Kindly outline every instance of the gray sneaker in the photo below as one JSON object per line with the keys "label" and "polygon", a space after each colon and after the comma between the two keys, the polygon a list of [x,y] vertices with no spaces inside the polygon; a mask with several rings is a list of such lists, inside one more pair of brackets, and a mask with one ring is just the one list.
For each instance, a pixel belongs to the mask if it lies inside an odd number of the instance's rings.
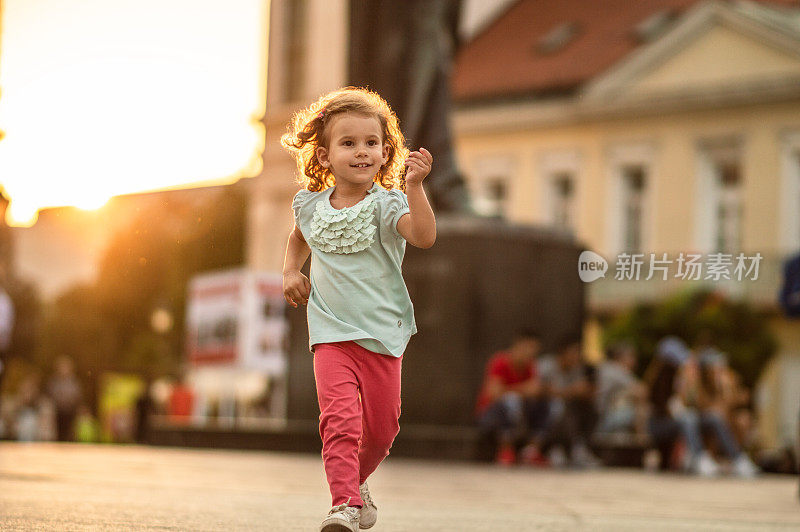
{"label": "gray sneaker", "polygon": [[359,521],[360,511],[359,507],[349,506],[350,498],[348,498],[348,501],[340,505],[332,507],[327,516],[320,525],[320,532],[359,532]]}
{"label": "gray sneaker", "polygon": [[367,529],[372,527],[376,523],[377,517],[377,508],[371,498],[369,490],[366,481],[361,485],[359,487],[360,495],[363,502],[363,506],[361,510],[359,526],[362,529]]}

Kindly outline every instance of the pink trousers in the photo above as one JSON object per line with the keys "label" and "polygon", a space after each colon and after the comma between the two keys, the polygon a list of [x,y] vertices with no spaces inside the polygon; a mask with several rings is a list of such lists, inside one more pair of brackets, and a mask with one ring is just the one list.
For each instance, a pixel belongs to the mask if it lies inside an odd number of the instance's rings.
{"label": "pink trousers", "polygon": [[398,358],[369,351],[352,341],[315,344],[313,361],[320,415],[319,429],[322,442],[322,459],[334,506],[350,501],[349,506],[363,506],[358,486],[364,482],[386,456],[399,430],[399,419],[401,411],[401,374],[402,356]]}

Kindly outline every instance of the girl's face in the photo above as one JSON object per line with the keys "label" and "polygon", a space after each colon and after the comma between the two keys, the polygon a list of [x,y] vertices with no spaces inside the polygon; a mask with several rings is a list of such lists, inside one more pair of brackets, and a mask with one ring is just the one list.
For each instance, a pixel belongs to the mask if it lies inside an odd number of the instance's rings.
{"label": "girl's face", "polygon": [[337,184],[360,185],[366,186],[371,184],[380,167],[388,161],[389,145],[383,143],[380,123],[375,117],[350,113],[335,116],[329,125],[328,148],[319,146],[315,152],[322,167],[330,169],[334,176]]}

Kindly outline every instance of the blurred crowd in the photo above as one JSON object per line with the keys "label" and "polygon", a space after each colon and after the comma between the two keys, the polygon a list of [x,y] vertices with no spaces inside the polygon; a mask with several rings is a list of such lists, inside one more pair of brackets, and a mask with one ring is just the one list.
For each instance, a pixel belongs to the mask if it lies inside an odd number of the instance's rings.
{"label": "blurred crowd", "polygon": [[106,395],[94,401],[76,374],[74,362],[68,357],[58,357],[49,373],[29,369],[13,386],[4,385],[0,403],[0,439],[28,442],[35,441],[90,442],[147,442],[152,415],[161,415],[177,426],[187,424],[192,417],[193,392],[183,378],[143,379],[133,376],[123,376],[119,382],[125,383],[128,389],[137,389],[136,393],[112,394],[106,381]]}
{"label": "blurred crowd", "polygon": [[[480,432],[493,445],[492,456],[499,465],[525,464],[540,467],[594,468],[615,463],[621,452],[634,456],[639,465],[652,469],[680,471],[703,476],[726,473],[750,478],[761,471],[751,458],[760,450],[754,418],[753,395],[706,332],[700,334],[689,347],[682,339],[672,336],[661,339],[643,371],[636,373],[639,356],[633,343],[621,342],[609,345],[604,362],[594,365],[585,362],[580,337],[563,338],[553,353],[541,353],[541,338],[534,330],[519,330],[508,348],[494,354],[488,362],[474,413]],[[100,422],[85,393],[72,360],[60,356],[45,379],[38,371],[29,373],[3,395],[0,405],[0,438],[22,441],[100,441],[104,431],[107,441],[148,441],[148,420],[152,413],[164,415],[173,424],[186,424],[193,418],[197,401],[184,376],[169,382],[148,380],[128,409],[110,409]]]}
{"label": "blurred crowd", "polygon": [[80,381],[76,375],[73,361],[68,357],[61,357],[56,360],[52,373],[45,379],[39,371],[31,371],[23,377],[16,388],[3,396],[0,402],[0,438],[22,441],[97,441],[97,423],[86,400]]}
{"label": "blurred crowd", "polygon": [[604,457],[618,456],[620,450],[638,454],[640,465],[652,469],[681,471],[702,476],[713,476],[725,473],[745,477],[754,477],[761,471],[750,457],[758,448],[753,412],[752,393],[728,364],[725,354],[716,348],[709,333],[704,331],[689,345],[675,336],[662,338],[641,377],[636,374],[638,355],[633,343],[621,342],[609,346],[603,363],[592,365],[583,360],[581,338],[565,338],[558,345],[555,353],[541,354],[541,337],[533,330],[519,330],[508,349],[494,354],[487,363],[482,388],[475,407],[476,421],[484,437],[494,444],[494,461],[501,465],[524,464],[540,467],[596,468],[605,465]]}

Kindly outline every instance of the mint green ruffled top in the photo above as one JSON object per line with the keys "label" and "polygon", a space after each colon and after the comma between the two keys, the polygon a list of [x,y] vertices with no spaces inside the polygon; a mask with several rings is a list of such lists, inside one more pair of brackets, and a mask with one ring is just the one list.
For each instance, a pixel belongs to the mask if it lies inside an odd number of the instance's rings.
{"label": "mint green ruffled top", "polygon": [[400,189],[386,190],[376,182],[362,201],[350,207],[336,210],[329,201],[335,186],[320,192],[300,190],[293,199],[292,207],[296,224],[311,248],[310,293],[307,309],[309,336],[309,348],[313,353],[315,344],[351,340],[373,352],[399,357],[403,354],[411,336],[417,332],[412,303],[403,279],[401,268],[406,242],[397,230],[397,220],[410,210],[406,196]]}

